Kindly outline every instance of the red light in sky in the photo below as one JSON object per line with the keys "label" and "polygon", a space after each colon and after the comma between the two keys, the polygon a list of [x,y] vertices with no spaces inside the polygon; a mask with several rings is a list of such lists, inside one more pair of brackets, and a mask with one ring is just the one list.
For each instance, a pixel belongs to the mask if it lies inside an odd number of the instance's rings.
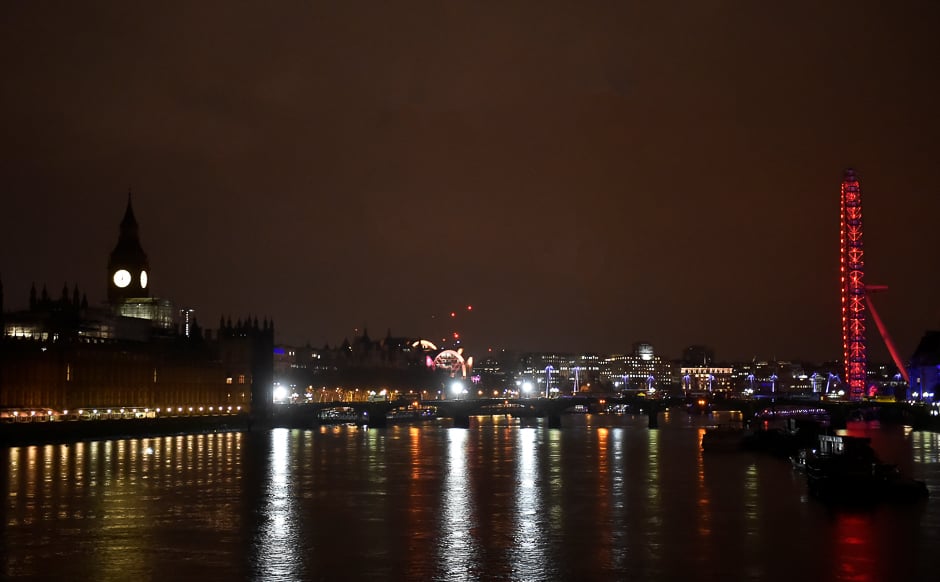
{"label": "red light in sky", "polygon": [[472,311],[472,305],[467,305],[467,309],[468,311]]}
{"label": "red light in sky", "polygon": [[458,332],[454,332],[453,335],[454,339],[459,339],[459,334]]}
{"label": "red light in sky", "polygon": [[451,314],[450,314],[453,319],[456,315],[456,313],[455,312],[451,312]]}

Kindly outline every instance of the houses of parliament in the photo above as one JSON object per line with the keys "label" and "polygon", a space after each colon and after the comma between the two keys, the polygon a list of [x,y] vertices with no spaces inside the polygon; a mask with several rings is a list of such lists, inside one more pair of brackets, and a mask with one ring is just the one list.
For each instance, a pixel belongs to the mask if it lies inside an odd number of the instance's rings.
{"label": "houses of parliament", "polygon": [[140,416],[238,414],[264,415],[270,411],[273,379],[273,322],[248,318],[236,320],[222,319],[216,332],[200,327],[190,310],[177,310],[171,301],[151,296],[151,273],[129,194],[116,245],[107,260],[107,305],[91,306],[77,286],[54,295],[45,288],[31,287],[28,310],[5,312],[0,281],[0,414],[4,421],[21,421]]}

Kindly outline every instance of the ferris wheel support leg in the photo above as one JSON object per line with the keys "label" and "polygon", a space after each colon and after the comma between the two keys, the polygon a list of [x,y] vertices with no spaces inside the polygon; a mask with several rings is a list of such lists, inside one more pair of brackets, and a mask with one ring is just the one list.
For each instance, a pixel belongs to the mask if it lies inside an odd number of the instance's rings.
{"label": "ferris wheel support leg", "polygon": [[[910,380],[908,371],[903,365],[893,342],[873,304],[870,294],[866,292],[865,297],[867,306],[878,329],[892,358],[892,359],[906,383],[910,386]],[[872,289],[876,291],[881,289]]]}

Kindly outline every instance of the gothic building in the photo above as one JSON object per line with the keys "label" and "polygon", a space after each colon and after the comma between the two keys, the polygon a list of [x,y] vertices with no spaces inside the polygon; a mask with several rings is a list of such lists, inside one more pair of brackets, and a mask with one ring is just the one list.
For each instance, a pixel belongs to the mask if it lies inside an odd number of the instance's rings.
{"label": "gothic building", "polygon": [[112,305],[134,298],[148,298],[150,291],[148,285],[149,262],[147,256],[142,247],[139,237],[139,228],[133,210],[130,193],[128,199],[124,216],[120,224],[118,241],[109,258],[108,265],[108,300]]}
{"label": "gothic building", "polygon": [[185,333],[179,331],[171,301],[151,296],[150,263],[140,241],[138,225],[129,195],[117,242],[107,261],[107,304],[90,307],[86,295],[75,286],[64,286],[60,296],[54,299],[43,285],[40,292],[31,287],[28,310],[4,312],[2,282],[0,288],[0,415],[5,421],[54,420],[113,417],[117,413],[148,416],[247,413],[264,416],[271,410],[273,374],[273,322],[241,321],[236,325],[222,324],[214,336],[209,330],[203,331],[187,309]]}
{"label": "gothic building", "polygon": [[433,369],[433,357],[441,351],[427,342],[416,338],[392,336],[390,329],[383,339],[373,340],[365,329],[362,334],[333,347],[326,345],[321,348],[281,346],[277,346],[274,351],[275,382],[298,394],[310,393],[316,389],[359,388],[364,392],[373,389],[377,391],[383,388],[408,392],[439,387],[443,377]]}

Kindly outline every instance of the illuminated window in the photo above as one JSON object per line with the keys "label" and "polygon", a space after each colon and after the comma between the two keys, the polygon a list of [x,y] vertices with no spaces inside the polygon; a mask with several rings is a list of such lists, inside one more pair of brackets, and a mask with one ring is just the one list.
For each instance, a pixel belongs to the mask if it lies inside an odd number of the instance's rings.
{"label": "illuminated window", "polygon": [[240,374],[238,377],[238,383],[240,384],[244,384],[245,382],[245,376],[244,374]]}
{"label": "illuminated window", "polygon": [[232,384],[233,382],[233,378],[231,377],[227,377],[226,380],[226,384]]}

